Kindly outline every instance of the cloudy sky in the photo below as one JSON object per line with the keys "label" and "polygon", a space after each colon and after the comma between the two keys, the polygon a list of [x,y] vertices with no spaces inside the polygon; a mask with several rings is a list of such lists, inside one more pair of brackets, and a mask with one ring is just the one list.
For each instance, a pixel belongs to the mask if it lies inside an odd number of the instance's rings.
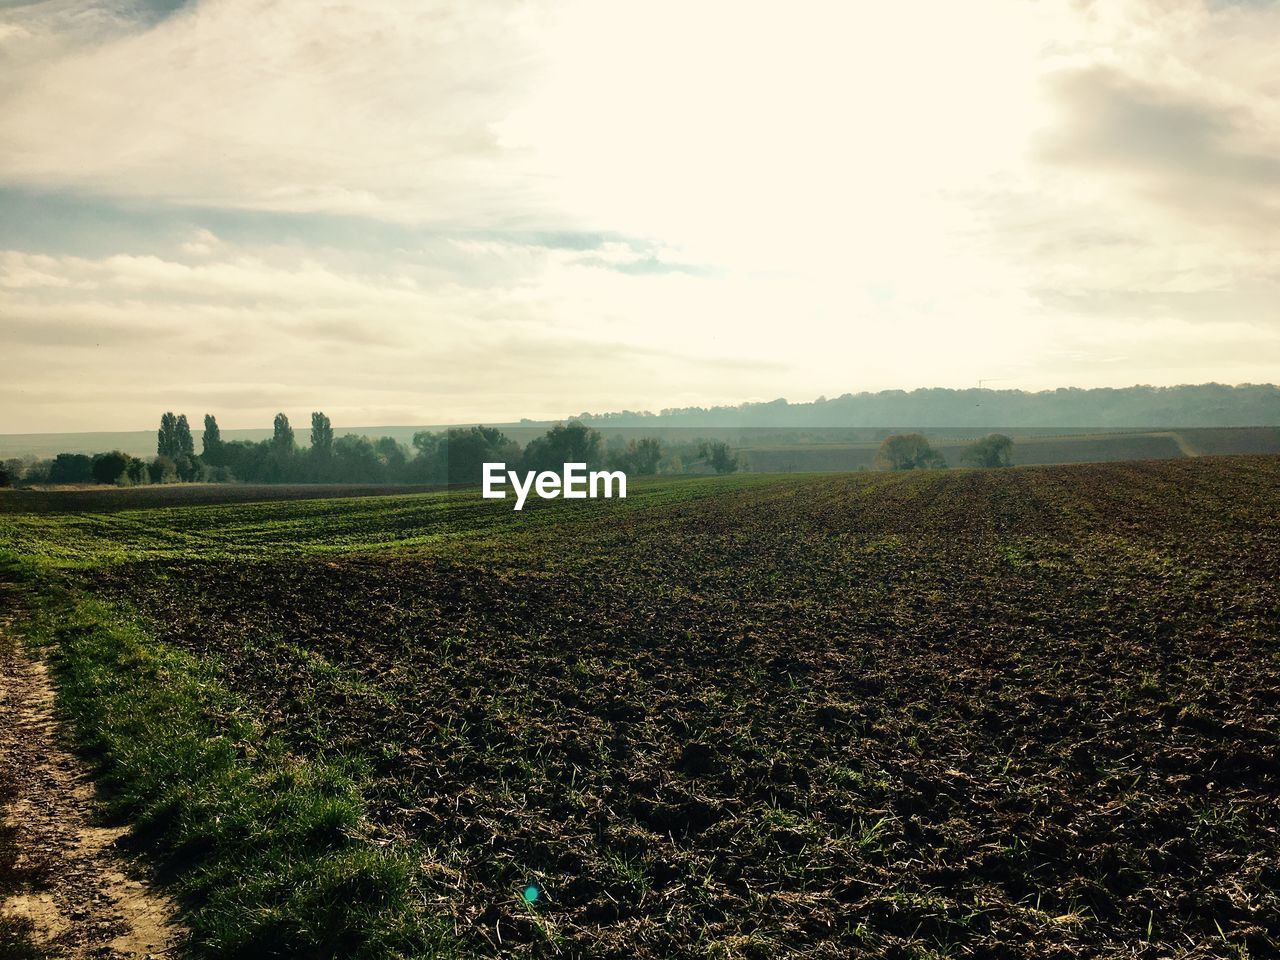
{"label": "cloudy sky", "polygon": [[147,428],[162,409],[217,413],[224,427],[268,426],[273,412],[325,409],[339,425],[460,422],[817,395],[890,387],[995,385],[1021,388],[1277,380],[1280,358],[1280,4],[1196,0],[832,2],[485,0],[193,0],[0,0],[0,432]]}

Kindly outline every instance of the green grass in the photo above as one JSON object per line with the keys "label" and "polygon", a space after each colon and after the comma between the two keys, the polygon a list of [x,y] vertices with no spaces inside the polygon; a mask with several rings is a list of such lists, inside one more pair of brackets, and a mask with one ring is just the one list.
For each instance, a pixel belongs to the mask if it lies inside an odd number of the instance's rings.
{"label": "green grass", "polygon": [[498,535],[504,538],[556,526],[571,532],[575,526],[593,527],[603,518],[659,510],[680,503],[778,484],[794,484],[803,479],[742,475],[720,478],[671,478],[631,481],[627,500],[530,501],[520,514],[512,511],[513,500],[482,500],[474,489],[392,496],[280,501],[138,509],[106,513],[0,513],[0,552],[33,558],[47,566],[82,568],[147,559],[211,559],[434,548],[449,549],[462,542],[481,544]]}
{"label": "green grass", "polygon": [[[95,765],[110,816],[132,822],[174,880],[173,890],[187,906],[182,918],[192,931],[192,946],[203,956],[378,958],[454,955],[453,944],[438,919],[424,912],[413,882],[416,865],[412,848],[372,836],[364,815],[360,764],[340,758],[306,759],[291,756],[277,740],[263,737],[259,724],[219,679],[216,665],[158,644],[127,612],[47,584],[36,596],[27,636],[48,655],[58,677],[59,708]],[[12,561],[0,568],[0,576],[19,577],[24,572]]]}

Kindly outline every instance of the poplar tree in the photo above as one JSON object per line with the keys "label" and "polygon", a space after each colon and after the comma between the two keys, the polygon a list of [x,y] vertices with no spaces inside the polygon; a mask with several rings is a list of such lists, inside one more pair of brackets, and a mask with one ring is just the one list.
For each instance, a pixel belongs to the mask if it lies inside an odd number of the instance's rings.
{"label": "poplar tree", "polygon": [[330,420],[323,412],[316,411],[311,414],[311,449],[316,455],[327,456],[332,452],[334,436]]}
{"label": "poplar tree", "polygon": [[177,417],[171,412],[166,412],[162,416],[157,436],[157,452],[158,456],[166,457],[172,460],[177,458],[180,454],[177,436]]}
{"label": "poplar tree", "polygon": [[222,449],[222,442],[220,434],[220,430],[215,417],[211,414],[206,414],[204,418],[204,431],[202,439],[203,456],[206,461],[213,463],[219,460]]}
{"label": "poplar tree", "polygon": [[273,447],[279,452],[290,453],[294,450],[295,444],[294,432],[285,413],[281,412],[276,415],[274,419]]}
{"label": "poplar tree", "polygon": [[184,414],[178,416],[175,426],[175,438],[178,449],[178,455],[189,458],[194,457],[194,441],[187,418]]}

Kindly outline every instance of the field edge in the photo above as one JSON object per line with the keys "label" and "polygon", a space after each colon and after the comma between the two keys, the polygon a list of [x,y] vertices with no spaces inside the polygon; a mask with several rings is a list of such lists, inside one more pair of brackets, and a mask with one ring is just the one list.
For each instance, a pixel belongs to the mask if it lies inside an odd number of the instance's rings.
{"label": "field edge", "polygon": [[14,625],[14,633],[48,662],[56,686],[58,714],[78,750],[89,760],[107,817],[128,824],[182,906],[180,919],[191,930],[189,953],[209,957],[346,957],[379,960],[402,957],[449,958],[460,956],[445,919],[428,914],[415,884],[416,860],[412,847],[372,835],[365,814],[360,765],[346,758],[308,759],[291,756],[275,738],[262,738],[260,725],[216,677],[216,666],[156,641],[133,613],[120,605],[106,604],[43,574],[34,563],[11,555],[0,556],[0,580],[25,591],[29,616]]}

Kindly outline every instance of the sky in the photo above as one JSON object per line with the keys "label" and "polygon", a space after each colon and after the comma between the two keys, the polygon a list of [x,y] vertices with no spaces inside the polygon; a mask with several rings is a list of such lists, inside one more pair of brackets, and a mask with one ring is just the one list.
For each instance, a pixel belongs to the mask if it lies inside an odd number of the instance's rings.
{"label": "sky", "polygon": [[899,0],[895,2],[392,0],[0,0],[0,433],[145,429],[165,410],[216,415],[224,428],[267,426],[278,409],[302,422],[318,408],[340,425],[496,422],[625,409],[653,409],[927,386],[1022,388],[1276,381],[1280,344],[1280,4],[1192,0]]}

